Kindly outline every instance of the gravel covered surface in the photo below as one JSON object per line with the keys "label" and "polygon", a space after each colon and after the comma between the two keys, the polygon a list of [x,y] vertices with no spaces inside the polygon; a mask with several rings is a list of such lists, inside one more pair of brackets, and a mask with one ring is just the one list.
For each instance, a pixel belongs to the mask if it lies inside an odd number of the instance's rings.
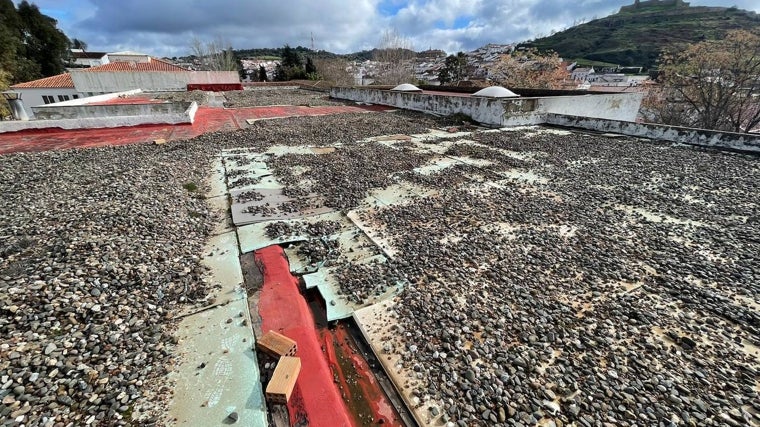
{"label": "gravel covered surface", "polygon": [[288,170],[299,165],[308,169],[314,185],[308,190],[324,195],[330,205],[345,210],[358,207],[370,186],[384,186],[402,180],[440,191],[399,205],[363,211],[392,243],[397,255],[393,261],[378,267],[338,266],[345,297],[361,303],[363,294],[381,292],[382,281],[408,280],[389,315],[395,332],[383,337],[388,355],[400,355],[401,362],[392,368],[407,375],[402,387],[409,391],[416,406],[444,425],[760,425],[760,242],[757,231],[760,219],[760,160],[755,157],[701,150],[689,147],[538,128],[511,132],[476,133],[466,138],[478,145],[454,144],[445,153],[492,161],[488,166],[456,165],[425,176],[410,169],[430,159],[405,143],[393,150],[378,144],[355,145],[321,156],[288,156],[274,161],[275,170],[288,181]]}
{"label": "gravel covered surface", "polygon": [[299,89],[252,88],[240,91],[233,91],[225,92],[225,107],[234,108],[259,106],[282,105],[309,106],[326,106],[345,105],[345,102],[337,100],[329,99],[329,93]]}
{"label": "gravel covered surface", "polygon": [[350,142],[370,136],[401,132],[418,133],[437,126],[436,120],[418,114],[374,113],[286,119],[260,122],[245,131],[204,135],[190,141],[0,156],[0,189],[4,197],[0,209],[0,418],[9,425],[130,424],[166,423],[162,408],[172,391],[164,376],[172,366],[173,322],[170,317],[189,305],[203,305],[213,286],[199,258],[212,226],[221,219],[212,217],[203,198],[202,179],[210,173],[211,162],[224,148],[253,147],[264,149],[274,144],[302,144],[319,145]]}
{"label": "gravel covered surface", "polygon": [[[401,356],[399,367],[420,407],[449,425],[758,425],[760,354],[760,241],[757,236],[760,174],[759,158],[579,133],[538,130],[474,134],[466,138],[480,145],[451,145],[448,154],[492,161],[488,166],[457,165],[425,176],[411,170],[431,159],[432,154],[416,152],[412,144],[354,143],[373,135],[418,134],[444,123],[425,116],[405,113],[377,113],[262,121],[243,131],[205,135],[191,141],[0,156],[0,166],[0,346],[0,418],[12,425],[165,424],[162,408],[172,392],[164,377],[172,364],[174,314],[190,305],[203,305],[213,286],[198,257],[216,219],[208,210],[199,187],[221,149],[251,147],[263,150],[273,145],[344,146],[329,154],[274,157],[270,164],[292,192],[317,192],[329,205],[345,211],[357,207],[370,190],[404,181],[440,191],[402,204],[363,212],[391,242],[398,255],[389,263],[358,268],[337,264],[348,294],[360,299],[400,280],[408,283],[390,313],[396,333],[386,336],[387,351]],[[308,182],[287,171],[296,165],[308,171]],[[334,248],[306,248],[322,257]]]}
{"label": "gravel covered surface", "polygon": [[162,92],[155,95],[155,99],[163,99],[175,102],[197,102],[199,106],[207,105],[213,93],[205,91],[196,90],[194,91],[168,92]]}

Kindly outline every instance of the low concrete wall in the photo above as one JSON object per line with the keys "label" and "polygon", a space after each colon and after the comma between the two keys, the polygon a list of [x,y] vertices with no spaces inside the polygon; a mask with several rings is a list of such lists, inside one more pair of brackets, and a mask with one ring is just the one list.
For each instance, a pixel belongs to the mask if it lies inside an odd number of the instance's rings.
{"label": "low concrete wall", "polygon": [[468,115],[478,122],[489,126],[501,126],[503,108],[500,100],[459,96],[448,96],[444,95],[408,92],[396,92],[385,90],[371,89],[352,87],[333,87],[330,91],[330,96],[334,98],[343,99],[359,102],[392,106],[410,110],[418,111],[445,116],[460,113]]}
{"label": "low concrete wall", "polygon": [[445,116],[458,113],[465,114],[482,124],[495,127],[538,124],[546,122],[546,114],[582,114],[588,117],[616,120],[635,121],[643,95],[639,93],[627,93],[562,96],[532,97],[525,97],[505,99],[494,99],[466,96],[412,92],[397,92],[359,87],[333,87],[330,92],[331,97],[374,104],[380,104]]}
{"label": "low concrete wall", "polygon": [[40,120],[0,122],[0,133],[21,131],[32,129],[61,128],[59,129],[81,129],[127,127],[148,124],[192,124],[199,105],[193,101],[184,111],[164,114],[99,117],[52,120]]}
{"label": "low concrete wall", "polygon": [[546,123],[554,125],[627,135],[632,136],[654,139],[725,150],[760,154],[760,135],[726,132],[644,123],[635,123],[617,120],[608,120],[568,115],[546,114]]}
{"label": "low concrete wall", "polygon": [[169,116],[179,114],[183,114],[190,106],[191,102],[168,102],[164,103],[122,104],[92,105],[64,105],[52,104],[32,107],[37,120],[44,120],[80,119],[95,118],[120,117],[135,116]]}

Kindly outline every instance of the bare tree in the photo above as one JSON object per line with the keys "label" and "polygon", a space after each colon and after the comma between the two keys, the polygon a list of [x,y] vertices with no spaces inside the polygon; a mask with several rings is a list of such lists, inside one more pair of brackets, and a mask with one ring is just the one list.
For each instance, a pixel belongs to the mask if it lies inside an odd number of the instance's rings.
{"label": "bare tree", "polygon": [[324,80],[335,86],[351,86],[355,85],[355,80],[350,68],[349,62],[340,58],[329,59],[323,58],[315,58],[314,61],[318,75]]}
{"label": "bare tree", "polygon": [[404,83],[412,83],[415,81],[414,72],[414,60],[416,56],[412,44],[410,40],[402,36],[395,30],[385,30],[381,38],[379,45],[374,54],[374,60],[379,63],[375,74],[375,81],[381,84],[394,85]]}
{"label": "bare tree", "polygon": [[561,87],[567,75],[567,70],[561,65],[561,60],[556,53],[546,54],[541,54],[534,50],[526,50],[524,51],[516,51],[509,55],[504,55],[494,65],[489,68],[489,78],[496,83],[506,87],[519,88],[532,88],[555,89]]}
{"label": "bare tree", "polygon": [[659,79],[662,86],[661,90],[652,92],[648,101],[645,105],[655,121],[667,124],[737,132],[750,132],[760,124],[760,36],[744,30],[733,30],[722,40],[709,40],[690,45],[684,49],[667,51],[662,55]]}
{"label": "bare tree", "polygon": [[237,71],[237,62],[235,58],[230,44],[220,37],[218,37],[209,42],[205,43],[196,37],[191,40],[191,51],[201,62],[202,68],[211,71]]}

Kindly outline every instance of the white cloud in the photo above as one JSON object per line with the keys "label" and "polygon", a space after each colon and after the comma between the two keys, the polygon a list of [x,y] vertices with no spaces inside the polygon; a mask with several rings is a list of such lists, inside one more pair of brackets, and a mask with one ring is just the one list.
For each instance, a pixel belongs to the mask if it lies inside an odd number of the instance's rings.
{"label": "white cloud", "polygon": [[[411,41],[416,49],[439,48],[449,52],[474,49],[487,43],[506,43],[522,41],[572,26],[575,21],[605,16],[618,10],[621,5],[630,4],[633,0],[582,0],[574,2],[559,0],[321,0],[227,0],[221,3],[204,0],[134,0],[119,2],[108,0],[35,0],[44,12],[59,20],[59,25],[69,36],[85,40],[92,50],[141,50],[155,55],[176,56],[188,53],[193,35],[205,41],[221,36],[236,48],[278,47],[284,44],[310,46],[313,34],[315,48],[341,53],[351,52],[376,47],[384,29],[394,29]],[[735,6],[760,12],[760,4],[754,0],[695,0],[691,5]],[[389,6],[397,14],[386,17],[380,10]]]}

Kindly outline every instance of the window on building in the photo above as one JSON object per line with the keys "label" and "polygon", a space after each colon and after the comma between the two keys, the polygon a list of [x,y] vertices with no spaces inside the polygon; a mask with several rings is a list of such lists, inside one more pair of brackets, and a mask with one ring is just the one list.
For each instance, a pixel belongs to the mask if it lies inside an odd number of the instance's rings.
{"label": "window on building", "polygon": [[59,102],[68,101],[70,99],[68,95],[58,95],[58,98]]}
{"label": "window on building", "polygon": [[73,94],[72,97],[74,99],[78,99],[79,97],[79,95],[77,94]]}
{"label": "window on building", "polygon": [[53,96],[43,95],[42,98],[43,98],[43,102],[46,104],[54,103],[55,101],[54,97]]}

